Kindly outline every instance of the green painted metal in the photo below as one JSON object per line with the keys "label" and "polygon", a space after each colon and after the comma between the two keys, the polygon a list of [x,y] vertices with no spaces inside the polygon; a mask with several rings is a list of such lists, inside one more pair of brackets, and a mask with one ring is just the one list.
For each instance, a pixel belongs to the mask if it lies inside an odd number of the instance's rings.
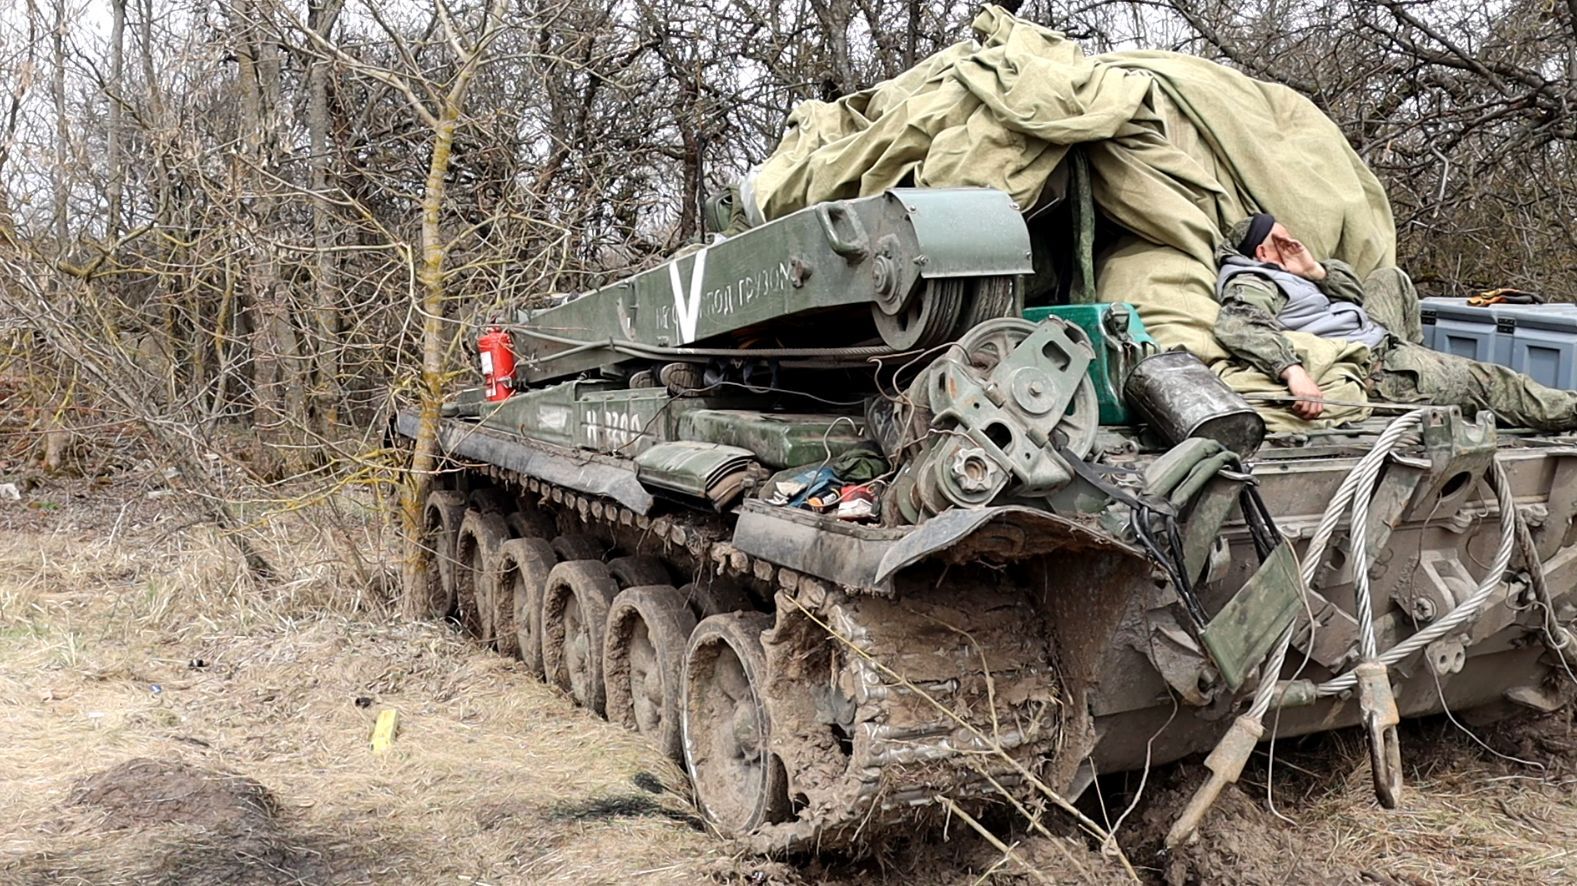
{"label": "green painted metal", "polygon": [[[716,500],[720,498],[719,488],[732,477],[750,469],[754,462],[754,454],[745,449],[708,442],[672,441],[652,445],[635,458],[638,478],[645,484],[701,499]],[[737,494],[739,488],[736,482],[730,492]]]}
{"label": "green painted metal", "polygon": [[[902,206],[921,248],[913,260],[920,265],[921,275],[926,278],[973,276],[985,274],[1026,274],[1032,271],[1030,238],[1019,208],[1007,194],[993,190],[969,188],[938,188],[934,189],[896,189],[888,192],[888,196]],[[1007,269],[995,264],[988,270],[981,261],[1000,261],[1004,258]],[[1011,261],[1016,250],[1019,261]]]}
{"label": "green painted metal", "polygon": [[1282,632],[1303,609],[1304,589],[1297,560],[1289,543],[1283,542],[1275,547],[1260,567],[1203,629],[1201,639],[1227,685],[1234,691],[1243,685],[1251,671],[1262,662]]}
{"label": "green painted metal", "polygon": [[[778,324],[773,335],[781,345],[822,346],[834,341],[854,342],[875,336],[869,307],[880,302],[893,310],[918,291],[924,278],[1016,275],[1030,271],[1028,229],[1007,195],[987,189],[895,190],[876,196],[821,204],[702,247],[656,267],[557,306],[520,313],[515,343],[519,358],[517,380],[535,384],[632,359],[609,341],[664,348],[732,341],[730,334],[764,324]],[[784,321],[806,313],[846,308],[836,321],[802,325],[798,330]]]}
{"label": "green painted metal", "polygon": [[1051,316],[1058,317],[1074,324],[1084,331],[1094,345],[1095,357],[1089,368],[1100,406],[1100,422],[1104,425],[1123,425],[1131,423],[1132,417],[1121,394],[1124,378],[1138,359],[1153,351],[1157,346],[1146,330],[1135,308],[1127,303],[1081,304],[1031,307],[1023,311],[1024,318],[1036,322]]}
{"label": "green painted metal", "polygon": [[834,457],[865,440],[863,417],[849,415],[766,413],[754,410],[725,408],[725,402],[717,398],[671,396],[665,388],[624,388],[607,381],[576,380],[518,393],[497,404],[482,403],[482,426],[563,446],[633,457],[664,441],[701,441],[743,448],[764,464],[776,467],[790,467]]}
{"label": "green painted metal", "polygon": [[787,414],[728,409],[696,409],[685,412],[678,421],[678,438],[689,440],[702,440],[741,447],[752,452],[765,465],[776,468],[786,468],[830,460],[847,450],[866,441],[863,417],[823,414]]}
{"label": "green painted metal", "polygon": [[705,398],[675,398],[663,388],[624,388],[607,381],[578,379],[543,388],[518,392],[499,404],[489,404],[481,420],[484,426],[560,445],[632,457],[654,443],[678,438],[677,422],[687,410],[717,406],[717,400]]}
{"label": "green painted metal", "polygon": [[586,392],[576,402],[577,425],[576,430],[578,444],[585,448],[627,456],[636,456],[655,443],[673,438],[667,416],[670,405],[683,403],[682,398],[675,398],[662,388],[631,389]]}
{"label": "green painted metal", "polygon": [[578,431],[579,399],[593,391],[611,390],[613,386],[606,381],[574,380],[542,389],[517,392],[484,412],[482,422],[484,426],[569,447],[579,447],[581,438]]}
{"label": "green painted metal", "polygon": [[445,417],[454,417],[475,418],[485,413],[490,405],[485,397],[485,389],[481,386],[461,388],[441,405],[441,414]]}

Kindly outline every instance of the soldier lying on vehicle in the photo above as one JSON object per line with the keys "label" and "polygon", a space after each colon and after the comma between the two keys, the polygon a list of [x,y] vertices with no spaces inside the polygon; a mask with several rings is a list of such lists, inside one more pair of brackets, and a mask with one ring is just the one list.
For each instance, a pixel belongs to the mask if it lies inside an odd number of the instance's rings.
{"label": "soldier lying on vehicle", "polygon": [[1234,225],[1218,251],[1219,273],[1215,290],[1221,307],[1214,331],[1221,345],[1234,356],[1286,384],[1296,401],[1292,412],[1309,421],[1323,414],[1322,391],[1283,332],[1289,330],[1365,344],[1369,349],[1368,391],[1386,401],[1460,406],[1467,410],[1488,408],[1509,424],[1550,432],[1577,428],[1577,392],[1550,389],[1509,368],[1437,352],[1423,346],[1417,293],[1409,277],[1398,268],[1380,268],[1360,282],[1350,266],[1336,260],[1319,261],[1270,214],[1261,212]]}

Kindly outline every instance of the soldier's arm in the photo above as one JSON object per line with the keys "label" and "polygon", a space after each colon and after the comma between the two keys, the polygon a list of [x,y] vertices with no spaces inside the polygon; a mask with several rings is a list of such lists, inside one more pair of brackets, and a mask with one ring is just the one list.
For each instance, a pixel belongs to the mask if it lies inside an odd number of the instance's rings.
{"label": "soldier's arm", "polygon": [[1230,281],[1222,294],[1221,307],[1213,330],[1217,339],[1228,352],[1274,379],[1280,379],[1287,368],[1302,362],[1292,344],[1283,334],[1284,328],[1274,317],[1285,307],[1286,298],[1275,285],[1251,275],[1241,275]]}
{"label": "soldier's arm", "polygon": [[1325,278],[1316,282],[1325,295],[1334,300],[1340,300],[1362,305],[1365,295],[1361,283],[1352,268],[1344,262],[1333,259],[1326,259],[1322,264],[1325,271]]}

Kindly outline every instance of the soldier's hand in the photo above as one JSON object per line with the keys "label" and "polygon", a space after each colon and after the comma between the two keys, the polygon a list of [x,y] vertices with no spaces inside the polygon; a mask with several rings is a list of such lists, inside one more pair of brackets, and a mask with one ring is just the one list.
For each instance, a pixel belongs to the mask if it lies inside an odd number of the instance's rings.
{"label": "soldier's hand", "polygon": [[1305,420],[1314,420],[1323,413],[1323,394],[1318,384],[1301,364],[1295,364],[1282,371],[1282,377],[1293,397],[1298,398],[1291,408],[1294,413]]}
{"label": "soldier's hand", "polygon": [[1293,238],[1273,234],[1271,236],[1275,247],[1281,258],[1281,263],[1287,271],[1315,282],[1325,279],[1326,273],[1322,265],[1316,261],[1301,242]]}

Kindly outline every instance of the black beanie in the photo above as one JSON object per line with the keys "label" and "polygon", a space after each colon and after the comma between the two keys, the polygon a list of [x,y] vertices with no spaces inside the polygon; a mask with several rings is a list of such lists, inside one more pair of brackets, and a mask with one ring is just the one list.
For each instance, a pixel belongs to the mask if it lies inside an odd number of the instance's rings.
{"label": "black beanie", "polygon": [[1237,246],[1238,251],[1245,256],[1253,257],[1254,252],[1269,234],[1276,221],[1274,216],[1268,213],[1257,213],[1249,218],[1246,232]]}

